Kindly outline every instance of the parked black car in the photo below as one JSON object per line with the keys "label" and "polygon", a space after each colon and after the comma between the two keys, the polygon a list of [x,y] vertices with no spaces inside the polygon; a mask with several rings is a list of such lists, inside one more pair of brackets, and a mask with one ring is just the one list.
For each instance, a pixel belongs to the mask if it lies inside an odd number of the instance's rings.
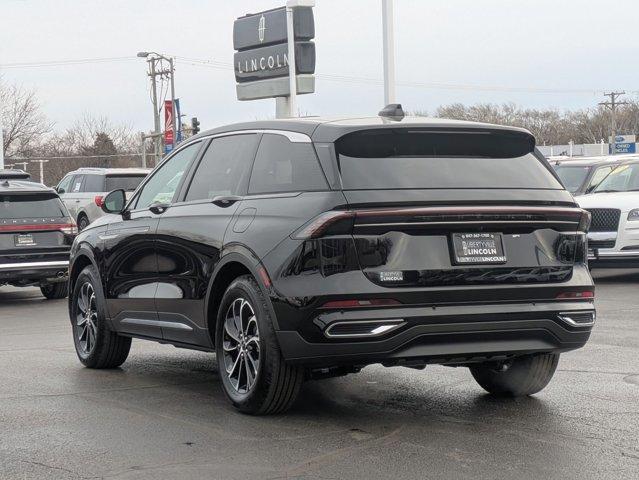
{"label": "parked black car", "polygon": [[149,175],[126,204],[123,190],[109,193],[102,208],[115,215],[103,216],[79,234],[72,248],[69,307],[77,354],[89,368],[117,367],[127,359],[132,336],[216,353],[222,385],[229,399],[240,411],[263,414],[283,411],[293,403],[303,380],[352,373],[371,363],[420,369],[429,363],[468,367],[481,386],[496,395],[528,395],[543,389],[555,371],[560,353],[584,346],[595,320],[593,283],[586,264],[586,236],[590,214],[579,208],[536,148],[533,136],[523,129],[437,119],[406,118],[402,120],[375,117],[337,120],[313,118],[245,123],[214,129],[187,140]]}
{"label": "parked black car", "polygon": [[69,252],[77,231],[76,225],[54,190],[37,183],[26,180],[5,180],[0,181],[0,285],[27,286],[39,286],[44,296],[49,299],[66,298],[68,290],[68,278]]}

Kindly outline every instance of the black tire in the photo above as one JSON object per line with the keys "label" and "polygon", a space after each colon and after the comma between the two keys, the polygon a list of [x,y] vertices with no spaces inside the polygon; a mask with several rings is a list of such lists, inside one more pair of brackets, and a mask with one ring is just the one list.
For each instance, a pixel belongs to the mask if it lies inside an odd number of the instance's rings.
{"label": "black tire", "polygon": [[81,214],[78,218],[77,225],[78,231],[82,231],[83,230],[90,224],[89,220],[87,216],[83,214]]}
{"label": "black tire", "polygon": [[[223,390],[226,396],[239,411],[249,414],[262,415],[280,413],[289,409],[297,397],[304,378],[304,371],[302,367],[286,364],[282,356],[276,337],[267,301],[254,278],[247,275],[240,277],[233,281],[226,291],[221,302],[217,318],[215,337],[217,362]],[[242,328],[246,342],[241,344],[233,339],[233,335],[239,337],[241,332],[237,328],[233,334],[229,336],[229,327],[225,327],[227,316],[239,302],[239,319],[244,318],[248,325]],[[245,352],[244,391],[241,383],[242,362],[238,368],[237,385],[233,384],[234,369],[229,373],[226,368],[233,368],[239,359],[240,351]],[[250,365],[255,365],[257,357],[257,367],[253,376],[253,385],[249,384],[249,373],[254,370]],[[251,342],[257,334],[258,341]],[[235,343],[236,349],[229,350]],[[249,316],[256,319],[249,322]],[[235,325],[231,319],[229,325]],[[247,362],[251,355],[251,363]]]}
{"label": "black tire", "polygon": [[[131,338],[121,336],[109,329],[106,319],[106,313],[105,298],[103,293],[99,275],[94,266],[90,265],[84,268],[75,282],[69,305],[69,310],[75,347],[79,360],[88,368],[102,369],[119,367],[127,358],[130,350]],[[83,309],[90,314],[83,314],[81,295],[88,298],[88,309]],[[84,324],[86,328],[81,325],[82,318],[86,321],[90,315],[90,322]],[[84,330],[85,335],[81,335]]]}
{"label": "black tire", "polygon": [[517,397],[531,395],[541,391],[550,381],[557,367],[560,355],[551,353],[520,357],[500,366],[493,364],[480,364],[469,367],[472,375],[479,385],[488,392],[497,396]]}
{"label": "black tire", "polygon": [[62,299],[68,296],[68,282],[61,282],[57,283],[44,284],[40,286],[41,291],[44,297],[50,300],[55,299]]}

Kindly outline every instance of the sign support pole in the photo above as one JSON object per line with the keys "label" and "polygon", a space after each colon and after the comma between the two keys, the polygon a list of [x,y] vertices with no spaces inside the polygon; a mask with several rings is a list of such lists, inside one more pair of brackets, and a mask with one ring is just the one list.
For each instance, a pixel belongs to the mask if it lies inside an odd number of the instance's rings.
{"label": "sign support pole", "polygon": [[291,3],[295,3],[289,1],[286,6],[287,24],[288,61],[289,73],[289,83],[288,112],[288,117],[296,117],[297,107],[296,102],[297,92],[296,71],[295,48],[294,23],[294,12]]}
{"label": "sign support pole", "polygon": [[4,139],[3,135],[2,116],[2,107],[0,104],[0,169],[4,169]]}
{"label": "sign support pole", "polygon": [[393,0],[382,0],[383,45],[384,87],[384,105],[388,105],[396,102],[395,89],[395,62],[394,39],[394,27],[393,4]]}

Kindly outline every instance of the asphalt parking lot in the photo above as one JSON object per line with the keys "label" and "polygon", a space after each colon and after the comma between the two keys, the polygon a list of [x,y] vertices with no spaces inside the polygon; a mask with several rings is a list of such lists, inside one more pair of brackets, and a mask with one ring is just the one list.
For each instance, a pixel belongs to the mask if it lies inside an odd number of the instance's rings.
{"label": "asphalt parking lot", "polygon": [[250,417],[235,412],[227,403],[221,391],[213,355],[188,351],[135,340],[130,356],[121,369],[97,372],[83,368],[76,359],[66,313],[66,301],[45,301],[36,289],[0,288],[0,479],[61,479],[92,478],[143,479],[177,478],[218,479],[270,478],[339,479],[505,478],[620,479],[639,478],[639,271],[597,271],[596,276],[599,319],[587,348],[563,356],[552,384],[535,397],[513,400],[496,400],[484,394],[464,368],[430,367],[423,371],[370,366],[357,375],[305,384],[297,405],[287,414],[271,417]]}

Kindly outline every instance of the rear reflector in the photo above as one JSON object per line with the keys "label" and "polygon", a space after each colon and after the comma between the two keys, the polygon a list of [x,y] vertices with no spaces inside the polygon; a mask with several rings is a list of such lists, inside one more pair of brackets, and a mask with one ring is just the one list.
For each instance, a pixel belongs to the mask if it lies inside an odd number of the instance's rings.
{"label": "rear reflector", "polygon": [[399,305],[400,303],[399,301],[392,299],[367,299],[365,300],[344,300],[330,301],[322,305],[322,309],[333,309],[354,308],[374,306],[386,306]]}
{"label": "rear reflector", "polygon": [[563,292],[557,295],[556,299],[594,299],[594,291],[583,291],[581,292]]}

